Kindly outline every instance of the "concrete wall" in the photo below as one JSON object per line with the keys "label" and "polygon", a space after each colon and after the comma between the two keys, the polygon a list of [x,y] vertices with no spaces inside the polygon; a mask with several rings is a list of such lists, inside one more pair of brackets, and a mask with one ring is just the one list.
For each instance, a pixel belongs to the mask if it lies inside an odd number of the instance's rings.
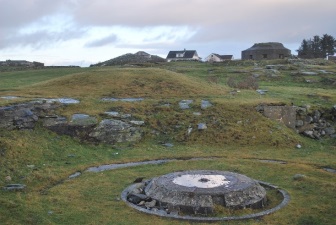
{"label": "concrete wall", "polygon": [[[259,49],[257,50],[248,50],[242,51],[242,59],[245,60],[260,60],[275,59],[279,59],[287,57],[289,57],[291,54],[290,50],[284,49]],[[266,55],[266,59],[265,57]]]}

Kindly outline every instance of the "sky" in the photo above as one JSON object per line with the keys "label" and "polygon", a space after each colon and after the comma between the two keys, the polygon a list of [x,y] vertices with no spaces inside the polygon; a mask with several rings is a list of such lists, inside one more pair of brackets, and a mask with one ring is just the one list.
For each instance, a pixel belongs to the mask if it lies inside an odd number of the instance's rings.
{"label": "sky", "polygon": [[23,60],[43,62],[46,66],[75,65],[84,67],[128,53],[143,51],[153,55],[158,55],[165,58],[170,50],[196,50],[203,59],[212,53],[224,55],[233,55],[235,59],[240,59],[241,51],[251,47],[254,43],[267,42],[281,42],[295,54],[303,39],[308,39],[316,35],[329,34],[336,38],[336,0],[134,0],[130,1],[120,0],[0,0],[0,61],[9,60]]}

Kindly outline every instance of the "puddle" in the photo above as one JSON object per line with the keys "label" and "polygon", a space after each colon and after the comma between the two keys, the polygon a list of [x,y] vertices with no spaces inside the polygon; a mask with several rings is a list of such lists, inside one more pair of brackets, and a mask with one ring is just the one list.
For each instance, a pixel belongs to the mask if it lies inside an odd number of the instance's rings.
{"label": "puddle", "polygon": [[120,101],[125,102],[139,102],[144,100],[144,98],[104,98],[100,99],[103,101],[114,102]]}

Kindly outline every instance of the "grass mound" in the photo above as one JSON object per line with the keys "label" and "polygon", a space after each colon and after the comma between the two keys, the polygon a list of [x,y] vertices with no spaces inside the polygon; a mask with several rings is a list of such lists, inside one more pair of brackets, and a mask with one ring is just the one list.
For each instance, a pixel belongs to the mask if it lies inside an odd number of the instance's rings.
{"label": "grass mound", "polygon": [[80,98],[97,97],[135,97],[158,98],[168,98],[175,97],[217,95],[223,93],[223,88],[203,82],[200,80],[176,73],[160,69],[152,69],[148,68],[142,69],[129,69],[97,69],[82,73],[74,74],[38,83],[29,87],[22,88],[19,92],[21,95],[42,96],[68,96]]}

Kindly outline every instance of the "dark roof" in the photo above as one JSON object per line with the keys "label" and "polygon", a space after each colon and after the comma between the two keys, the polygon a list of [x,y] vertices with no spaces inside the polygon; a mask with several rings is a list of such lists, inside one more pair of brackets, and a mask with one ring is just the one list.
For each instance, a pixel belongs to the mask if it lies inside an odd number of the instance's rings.
{"label": "dark roof", "polygon": [[225,60],[234,58],[233,57],[233,55],[221,55],[214,53],[212,54],[215,55],[219,58]]}
{"label": "dark roof", "polygon": [[[169,58],[194,58],[192,57],[196,54],[196,50],[184,50],[180,51],[170,51],[167,56],[166,58],[168,59]],[[176,54],[183,54],[184,52],[184,56],[182,57],[176,57]]]}
{"label": "dark roof", "polygon": [[255,43],[252,47],[245,50],[245,51],[248,50],[253,50],[270,49],[283,49],[290,50],[286,48],[285,48],[283,44],[282,43],[274,42],[268,42],[266,43]]}

